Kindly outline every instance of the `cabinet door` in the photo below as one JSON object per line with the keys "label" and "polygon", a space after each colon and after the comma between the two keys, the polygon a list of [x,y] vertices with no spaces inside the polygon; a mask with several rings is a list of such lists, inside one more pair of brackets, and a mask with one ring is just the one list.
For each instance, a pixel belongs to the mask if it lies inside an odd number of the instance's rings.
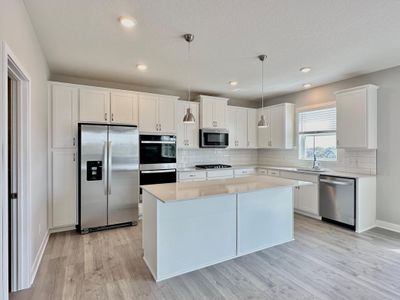
{"label": "cabinet door", "polygon": [[236,111],[236,123],[235,121],[236,126],[235,126],[237,145],[238,148],[247,148],[247,141],[248,143],[247,134],[247,109],[245,108],[237,108]]}
{"label": "cabinet door", "polygon": [[110,120],[110,92],[106,90],[93,88],[80,88],[79,95],[79,119],[81,122],[85,122],[108,123]]}
{"label": "cabinet door", "polygon": [[189,105],[193,114],[195,117],[195,123],[193,124],[186,124],[186,137],[188,145],[187,146],[191,148],[198,148],[199,146],[199,104],[197,103],[193,103],[193,102],[189,104]]}
{"label": "cabinet door", "polygon": [[147,132],[158,132],[157,107],[158,97],[155,95],[139,95],[139,127],[140,131]]}
{"label": "cabinet door", "polygon": [[257,124],[263,114],[268,126],[267,128],[257,128],[258,132],[258,147],[261,148],[270,148],[271,146],[271,127],[270,112],[268,109],[264,108],[265,109],[259,109],[258,112]]}
{"label": "cabinet door", "polygon": [[138,125],[138,98],[137,94],[133,93],[123,92],[111,92],[111,123],[122,124]]}
{"label": "cabinet door", "polygon": [[337,126],[337,133],[338,147],[343,148],[360,148],[367,147],[367,89],[364,88],[343,93],[336,94]]}
{"label": "cabinet door", "polygon": [[158,121],[160,129],[159,131],[165,133],[175,133],[176,131],[176,125],[175,121],[176,111],[176,101],[175,99],[160,97],[158,103]]}
{"label": "cabinet door", "polygon": [[299,200],[299,187],[294,187],[293,193],[294,203],[294,208],[295,210],[299,210],[300,209]]}
{"label": "cabinet door", "polygon": [[247,147],[250,148],[256,148],[257,146],[257,110],[255,109],[248,109],[247,112]]}
{"label": "cabinet door", "polygon": [[274,107],[270,109],[270,120],[271,125],[270,134],[270,147],[273,148],[285,148],[285,113],[284,106],[277,106],[279,107]]}
{"label": "cabinet door", "polygon": [[227,111],[227,128],[229,131],[229,148],[235,148],[237,144],[236,133],[236,108],[231,106],[228,106]]}
{"label": "cabinet door", "polygon": [[77,111],[78,99],[78,89],[70,86],[54,85],[51,88],[52,126],[52,148],[62,148],[75,147],[77,140],[77,121],[78,115]]}
{"label": "cabinet door", "polygon": [[74,151],[54,151],[52,155],[52,226],[57,227],[75,225],[77,222],[77,174],[76,155]]}
{"label": "cabinet door", "polygon": [[202,122],[201,126],[204,128],[213,128],[215,123],[213,118],[214,108],[213,102],[212,100],[202,99],[201,106],[201,114]]}
{"label": "cabinet door", "polygon": [[298,203],[298,209],[307,213],[309,213],[315,215],[319,215],[319,203],[318,188],[318,184],[312,184],[314,185],[301,186],[299,187],[297,195]]}
{"label": "cabinet door", "polygon": [[227,103],[224,101],[220,100],[216,100],[215,102],[214,100],[213,111],[213,119],[215,122],[217,128],[226,128],[226,121],[227,107]]}
{"label": "cabinet door", "polygon": [[179,148],[183,148],[187,147],[187,129],[186,124],[183,123],[183,118],[189,105],[188,105],[187,101],[177,101],[176,112],[176,137],[177,141],[176,141],[178,149]]}

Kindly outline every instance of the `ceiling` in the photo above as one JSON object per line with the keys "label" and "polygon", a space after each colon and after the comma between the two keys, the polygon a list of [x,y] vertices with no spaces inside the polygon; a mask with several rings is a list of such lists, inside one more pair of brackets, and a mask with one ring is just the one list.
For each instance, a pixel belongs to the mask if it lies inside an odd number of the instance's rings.
{"label": "ceiling", "polygon": [[[259,99],[261,86],[261,64],[256,57],[260,54],[268,54],[265,66],[265,96],[269,97],[301,90],[304,83],[311,83],[315,86],[394,66],[400,65],[400,0],[256,0],[99,0],[93,1],[71,0],[24,0],[43,48],[52,74],[73,76],[115,82],[128,83],[161,89],[181,91],[187,89],[188,81],[187,44],[181,36],[185,33],[193,33],[195,38],[192,44],[192,87],[195,92],[220,95],[247,100]],[[137,20],[137,24],[131,31],[121,27],[117,19],[122,15],[131,15]],[[148,71],[141,72],[135,68],[138,63],[148,64]],[[306,74],[299,72],[302,66],[310,66],[313,70]],[[231,80],[236,80],[240,83],[234,88],[227,83]]]}

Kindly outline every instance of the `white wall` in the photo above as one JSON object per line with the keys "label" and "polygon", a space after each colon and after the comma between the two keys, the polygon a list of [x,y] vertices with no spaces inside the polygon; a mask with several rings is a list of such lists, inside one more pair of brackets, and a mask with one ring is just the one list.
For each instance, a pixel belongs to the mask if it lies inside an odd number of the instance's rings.
{"label": "white wall", "polygon": [[29,74],[31,78],[31,104],[32,108],[31,115],[31,137],[32,141],[31,156],[31,168],[32,172],[31,193],[32,208],[31,215],[31,226],[32,252],[31,263],[33,263],[38,252],[40,246],[47,232],[47,120],[47,82],[49,74],[47,64],[24,4],[22,0],[0,0],[0,40],[5,41],[24,68]]}
{"label": "white wall", "polygon": [[378,136],[377,165],[377,219],[383,221],[395,224],[400,225],[400,198],[397,188],[400,182],[400,156],[399,154],[400,144],[400,66],[393,68],[365,75],[300,92],[274,98],[267,101],[267,105],[271,105],[286,102],[296,103],[299,107],[323,102],[334,101],[335,98],[333,93],[338,90],[366,84],[375,84],[379,86],[378,95]]}

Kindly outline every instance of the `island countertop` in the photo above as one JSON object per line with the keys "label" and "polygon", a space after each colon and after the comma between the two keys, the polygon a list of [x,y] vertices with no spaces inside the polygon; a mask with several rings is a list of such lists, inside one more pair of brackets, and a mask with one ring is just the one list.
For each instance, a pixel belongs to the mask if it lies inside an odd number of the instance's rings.
{"label": "island countertop", "polygon": [[230,178],[232,179],[188,182],[181,182],[141,186],[142,189],[148,192],[160,200],[165,203],[193,199],[225,194],[235,194],[244,193],[266,189],[269,189],[283,187],[293,187],[313,184],[309,182],[286,179],[268,176],[248,176],[250,177]]}

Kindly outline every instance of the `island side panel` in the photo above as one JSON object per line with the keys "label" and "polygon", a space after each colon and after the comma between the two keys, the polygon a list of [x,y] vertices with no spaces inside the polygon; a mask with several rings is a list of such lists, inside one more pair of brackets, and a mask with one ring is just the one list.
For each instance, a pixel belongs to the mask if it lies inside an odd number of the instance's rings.
{"label": "island side panel", "polygon": [[205,267],[226,260],[230,259],[236,256],[236,195],[225,195],[197,199],[165,203],[158,201],[158,257],[157,280],[161,280]]}
{"label": "island side panel", "polygon": [[238,249],[238,256],[254,252],[280,244],[293,240],[294,236],[293,187],[286,187],[284,188],[276,188],[247,193],[238,194]]}
{"label": "island side panel", "polygon": [[144,252],[144,259],[154,278],[156,280],[157,270],[157,203],[159,200],[149,193],[143,189],[142,199],[143,199],[142,237],[142,245]]}

